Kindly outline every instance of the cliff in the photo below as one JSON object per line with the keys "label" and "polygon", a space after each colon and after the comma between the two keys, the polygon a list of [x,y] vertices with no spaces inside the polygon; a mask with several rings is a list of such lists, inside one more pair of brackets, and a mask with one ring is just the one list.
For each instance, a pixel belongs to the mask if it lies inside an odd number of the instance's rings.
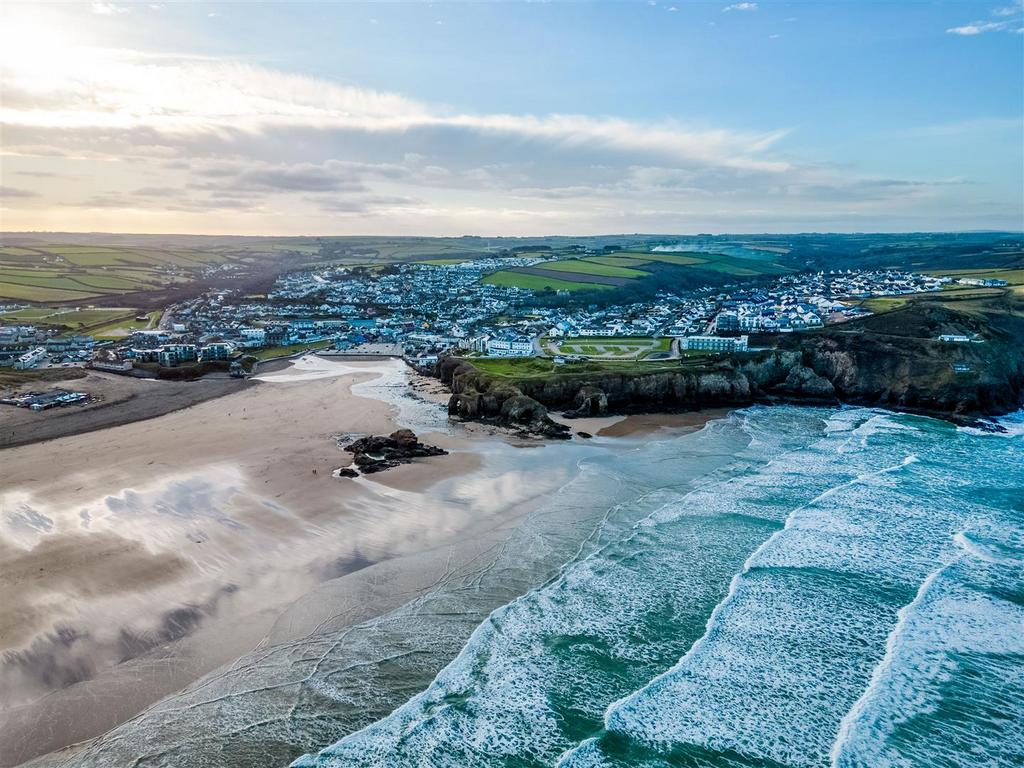
{"label": "cliff", "polygon": [[[488,420],[548,436],[565,437],[568,431],[548,418],[548,409],[579,415],[666,410],[690,410],[713,406],[739,406],[762,402],[869,405],[924,414],[964,423],[1017,410],[1024,402],[1024,315],[1013,296],[1007,304],[981,302],[957,308],[938,302],[915,302],[903,309],[818,331],[752,339],[761,349],[737,355],[699,357],[659,363],[614,364],[580,363],[554,367],[547,373],[518,373],[513,363],[499,374],[478,369],[469,359],[445,358],[438,365],[438,375],[452,390],[448,412],[463,419]],[[977,335],[977,343],[947,343],[936,340],[941,333]]]}

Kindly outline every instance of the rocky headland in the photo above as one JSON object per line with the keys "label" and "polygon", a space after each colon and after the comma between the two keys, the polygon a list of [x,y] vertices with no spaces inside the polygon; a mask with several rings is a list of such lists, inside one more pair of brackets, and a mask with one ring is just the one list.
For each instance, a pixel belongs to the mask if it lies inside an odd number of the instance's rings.
{"label": "rocky headland", "polygon": [[[709,407],[742,406],[758,403],[857,404],[918,413],[965,424],[1015,411],[1024,405],[1024,319],[1019,300],[1010,295],[1002,302],[975,302],[960,308],[937,302],[914,302],[906,308],[818,331],[751,338],[756,350],[741,354],[687,358],[669,363],[610,366],[594,362],[563,365],[546,375],[498,375],[478,369],[469,358],[447,357],[438,362],[436,374],[452,390],[448,411],[455,417],[497,424],[544,437],[568,438],[571,430],[548,417],[549,410],[577,417],[614,413],[693,410]],[[955,343],[938,340],[941,334],[966,335],[974,341]]]}

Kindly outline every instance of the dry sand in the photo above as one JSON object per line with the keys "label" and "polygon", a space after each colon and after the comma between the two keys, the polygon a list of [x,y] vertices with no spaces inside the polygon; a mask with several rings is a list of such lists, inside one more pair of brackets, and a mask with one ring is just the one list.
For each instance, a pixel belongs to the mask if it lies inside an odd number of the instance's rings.
{"label": "dry sand", "polygon": [[37,391],[60,388],[86,392],[96,398],[91,403],[36,412],[7,405],[0,405],[0,448],[22,445],[91,431],[156,417],[240,390],[246,386],[245,380],[226,378],[208,378],[193,382],[180,382],[138,378],[88,369],[84,378],[42,383],[27,382],[9,391]]}

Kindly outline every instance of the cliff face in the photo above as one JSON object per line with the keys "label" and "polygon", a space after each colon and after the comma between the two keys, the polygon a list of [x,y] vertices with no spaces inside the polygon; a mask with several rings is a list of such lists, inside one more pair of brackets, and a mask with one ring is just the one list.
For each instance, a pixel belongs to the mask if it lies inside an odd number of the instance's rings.
{"label": "cliff face", "polygon": [[[1012,412],[1024,402],[1024,316],[1017,313],[964,313],[933,305],[880,315],[863,322],[814,332],[761,339],[775,347],[736,356],[680,362],[678,369],[574,372],[572,366],[547,376],[495,377],[477,370],[470,362],[456,358],[441,360],[437,374],[452,389],[449,413],[467,419],[490,419],[552,436],[564,436],[564,429],[547,418],[548,408],[583,415],[611,412],[693,409],[711,406],[747,405],[755,402],[846,403],[878,406],[921,413],[961,422]],[[948,344],[935,340],[940,333],[978,333],[981,343]]]}

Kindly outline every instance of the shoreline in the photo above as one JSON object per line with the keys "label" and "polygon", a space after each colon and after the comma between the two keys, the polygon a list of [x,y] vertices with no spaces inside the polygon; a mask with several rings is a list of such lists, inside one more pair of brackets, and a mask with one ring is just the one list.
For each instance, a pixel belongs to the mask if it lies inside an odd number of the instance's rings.
{"label": "shoreline", "polygon": [[[10,743],[0,751],[0,766],[16,765],[89,742],[275,637],[294,632],[298,605],[309,605],[326,585],[383,570],[404,584],[400,596],[426,589],[439,577],[431,554],[453,546],[480,554],[551,491],[509,487],[503,467],[535,462],[541,451],[586,451],[608,441],[560,441],[560,445],[477,430],[444,420],[412,426],[423,440],[451,451],[448,456],[423,459],[366,478],[332,478],[328,469],[351,462],[332,436],[342,431],[385,434],[416,419],[415,408],[427,407],[435,415],[448,394],[401,364],[313,360],[274,366],[256,386],[151,419],[12,448],[7,454],[6,497],[52,520],[54,533],[38,531],[8,543],[0,536],[0,568],[23,599],[0,614],[0,643],[20,669],[21,701],[0,714]],[[141,638],[154,635],[168,638],[122,660],[102,643],[105,624]],[[194,485],[224,518],[255,542],[239,544],[238,536],[170,494]],[[88,675],[25,697],[36,674],[59,680],[69,670],[55,659],[68,652],[93,668]],[[389,597],[379,595],[361,608],[363,618],[389,610]],[[78,636],[64,651],[49,627],[63,626]],[[129,519],[108,513],[129,499],[139,499]],[[40,597],[62,595],[59,604],[40,615]],[[627,438],[651,427],[635,422],[618,430]],[[44,462],[64,468],[56,477],[36,471]],[[452,509],[453,499],[477,498],[466,510]],[[179,510],[171,519],[151,512],[167,505]],[[251,414],[257,403],[273,412],[260,418]],[[65,555],[55,555],[53,540],[65,540]],[[66,723],[57,736],[47,723]],[[196,577],[221,567],[215,578]],[[331,375],[330,366],[341,366],[346,372]],[[107,463],[97,469],[95,457],[103,455]],[[493,490],[468,493],[467,486]]]}

